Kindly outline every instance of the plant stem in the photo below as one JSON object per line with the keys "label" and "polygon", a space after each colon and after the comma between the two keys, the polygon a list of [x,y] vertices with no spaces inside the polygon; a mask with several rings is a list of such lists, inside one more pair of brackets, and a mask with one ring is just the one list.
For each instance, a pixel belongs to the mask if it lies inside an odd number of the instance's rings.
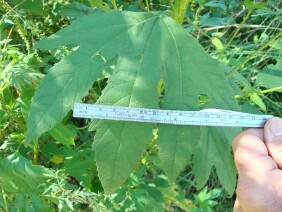
{"label": "plant stem", "polygon": [[172,13],[171,17],[181,25],[182,25],[182,23],[185,17],[186,13],[186,11],[191,0],[176,0],[174,4],[173,4],[171,0],[169,2],[169,3],[172,9]]}
{"label": "plant stem", "polygon": [[145,0],[146,8],[147,8],[147,12],[150,12],[148,1],[149,0]]}
{"label": "plant stem", "polygon": [[225,50],[229,47],[231,43],[238,34],[241,29],[245,23],[247,19],[248,19],[252,12],[252,10],[248,10],[248,12],[246,16],[244,17],[242,22],[233,35],[225,46],[222,50],[219,58],[221,58],[222,55]]}
{"label": "plant stem", "polygon": [[2,140],[5,136],[5,131],[9,126],[10,125],[15,121],[12,119],[10,119],[8,123],[6,123],[4,127],[0,130],[0,141],[2,141]]}
{"label": "plant stem", "polygon": [[282,35],[282,32],[277,33],[271,40],[270,40],[262,46],[252,54],[244,61],[238,65],[233,69],[225,76],[230,77],[243,66],[252,59],[260,52],[267,47]]}
{"label": "plant stem", "polygon": [[234,24],[230,25],[219,26],[211,27],[206,27],[201,29],[204,31],[209,31],[213,30],[229,28],[234,27],[239,28],[239,27],[243,28],[260,29],[267,29],[276,30],[280,30],[280,28],[276,27],[272,27],[263,25],[247,24]]}
{"label": "plant stem", "polygon": [[[282,90],[282,86],[278,86],[280,87],[270,88],[272,89],[267,89],[262,91],[254,92],[254,93],[259,94],[264,94],[273,92],[277,91]],[[237,99],[241,99],[247,97],[243,95],[235,95],[236,100]],[[248,96],[252,95],[253,93],[250,93]]]}
{"label": "plant stem", "polygon": [[271,88],[271,89],[264,90],[260,92],[258,93],[260,94],[264,94],[276,91],[281,90],[282,90],[282,86],[278,86],[280,87]]}
{"label": "plant stem", "polygon": [[115,0],[113,0],[111,1],[114,9],[117,10],[118,10],[118,8]]}
{"label": "plant stem", "polygon": [[89,205],[90,206],[94,206],[92,204],[83,198],[70,192],[67,190],[63,189],[63,191],[67,193],[69,195],[73,197],[73,198],[78,200],[84,203],[85,204]]}
{"label": "plant stem", "polygon": [[171,6],[172,11],[175,11],[175,8],[173,3],[172,0],[168,0],[169,2],[170,8]]}
{"label": "plant stem", "polygon": [[[2,63],[2,57],[3,57],[1,53],[0,60],[0,77],[2,74],[2,69],[1,71]],[[4,21],[0,20],[0,29],[2,32],[2,28],[3,22]],[[0,41],[2,41],[2,37],[1,34],[3,33],[0,33]],[[2,45],[0,43],[0,47],[2,50],[2,46],[1,48]],[[2,52],[4,52],[3,49]]]}
{"label": "plant stem", "polygon": [[1,188],[3,200],[5,207],[5,211],[8,212],[8,207],[6,195],[5,191],[3,187],[3,185],[1,182]]}
{"label": "plant stem", "polygon": [[39,150],[38,145],[34,144],[33,151],[33,161],[34,165],[37,165],[38,163],[38,156]]}

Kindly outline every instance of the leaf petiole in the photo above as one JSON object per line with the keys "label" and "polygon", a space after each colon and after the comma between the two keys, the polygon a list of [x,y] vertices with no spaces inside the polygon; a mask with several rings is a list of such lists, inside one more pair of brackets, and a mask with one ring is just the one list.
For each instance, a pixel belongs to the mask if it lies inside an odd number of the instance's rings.
{"label": "leaf petiole", "polygon": [[238,99],[242,99],[248,97],[249,97],[253,94],[259,94],[257,95],[262,94],[264,94],[273,92],[282,90],[282,86],[278,86],[280,87],[276,87],[274,88],[268,89],[261,91],[249,93],[248,95],[235,95],[235,98]]}

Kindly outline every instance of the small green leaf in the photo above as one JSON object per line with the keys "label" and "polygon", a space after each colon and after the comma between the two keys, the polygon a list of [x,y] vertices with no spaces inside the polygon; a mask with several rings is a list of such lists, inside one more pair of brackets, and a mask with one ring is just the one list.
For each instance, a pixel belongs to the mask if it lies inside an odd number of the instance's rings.
{"label": "small green leaf", "polygon": [[69,174],[71,176],[75,177],[79,183],[80,182],[85,188],[91,188],[91,181],[95,175],[97,175],[96,165],[94,161],[94,152],[90,149],[84,149],[78,152],[70,158],[65,161],[64,165],[65,173]]}
{"label": "small green leaf", "polygon": [[212,40],[212,44],[216,47],[217,51],[220,51],[224,49],[222,48],[224,48],[222,43],[221,42],[217,37],[213,37]]}
{"label": "small green leaf", "polygon": [[204,4],[204,6],[209,7],[221,8],[222,10],[226,10],[227,8],[224,2],[220,2],[216,0],[211,0],[213,1],[210,1]]}
{"label": "small green leaf", "polygon": [[64,125],[61,123],[59,123],[52,129],[48,132],[57,142],[67,145],[75,145],[74,140],[74,133]]}
{"label": "small green leaf", "polygon": [[62,155],[54,154],[50,160],[52,163],[59,164],[63,162],[64,160],[64,156]]}
{"label": "small green leaf", "polygon": [[112,10],[111,9],[107,3],[102,0],[89,0],[89,1],[91,5],[91,7],[96,8],[96,7],[108,12]]}
{"label": "small green leaf", "polygon": [[258,94],[254,93],[252,93],[249,98],[250,98],[251,101],[261,108],[261,110],[266,111],[266,107],[264,103],[261,98],[260,98]]}
{"label": "small green leaf", "polygon": [[163,203],[163,199],[162,194],[158,188],[150,186],[145,185],[141,185],[140,188],[137,189],[133,191],[133,197],[138,211],[156,211],[160,212],[164,211]]}
{"label": "small green leaf", "polygon": [[279,38],[274,42],[270,44],[271,47],[282,51],[282,37]]}
{"label": "small green leaf", "polygon": [[2,45],[10,42],[11,41],[13,40],[11,39],[4,39],[0,41],[0,45]]}
{"label": "small green leaf", "polygon": [[265,2],[257,2],[250,0],[245,0],[244,3],[246,7],[250,10],[255,9],[264,9],[267,5],[267,3]]}
{"label": "small green leaf", "polygon": [[211,207],[216,205],[219,203],[213,200],[219,197],[221,195],[222,191],[221,189],[214,189],[208,192],[207,187],[203,187],[205,188],[197,195],[194,195],[196,204],[201,206],[202,209],[204,209],[204,211],[212,211],[211,208]]}
{"label": "small green leaf", "polygon": [[[258,73],[256,81],[256,85],[265,87],[266,88],[271,89],[282,86],[282,60],[278,61],[276,65],[269,65],[262,70]],[[279,91],[278,89],[277,92],[282,92],[282,87]]]}
{"label": "small green leaf", "polygon": [[72,157],[75,153],[75,152],[72,148],[72,146],[68,145],[62,145],[57,142],[47,142],[41,149],[42,155],[46,158],[50,160],[55,156],[53,155],[61,155],[64,159],[68,157]]}
{"label": "small green leaf", "polygon": [[205,26],[218,26],[234,24],[235,22],[233,18],[231,17],[226,17],[222,18],[218,17],[213,17],[209,15],[211,14],[207,13],[201,16],[200,17],[199,22],[200,20],[200,25]]}
{"label": "small green leaf", "polygon": [[18,9],[22,9],[34,14],[37,15],[43,16],[47,14],[46,13],[44,10],[44,0],[24,0],[26,1],[18,0],[12,0],[12,1],[14,5],[18,5]]}
{"label": "small green leaf", "polygon": [[91,13],[95,10],[94,9],[87,6],[81,3],[77,2],[73,2],[71,3],[66,5],[58,12],[62,15],[67,17],[71,19],[76,19],[81,16],[90,14]]}

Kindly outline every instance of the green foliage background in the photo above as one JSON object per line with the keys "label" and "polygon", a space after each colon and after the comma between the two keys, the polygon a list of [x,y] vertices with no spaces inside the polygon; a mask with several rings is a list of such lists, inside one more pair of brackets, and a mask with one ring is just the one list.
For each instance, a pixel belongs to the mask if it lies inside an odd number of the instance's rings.
{"label": "green foliage background", "polygon": [[190,211],[232,210],[236,176],[229,145],[233,136],[239,129],[176,126],[104,121],[93,121],[71,118],[72,103],[78,101],[135,107],[192,110],[214,107],[257,113],[264,113],[281,116],[282,83],[281,76],[281,12],[279,2],[225,1],[117,1],[105,2],[96,0],[64,1],[15,1],[1,1],[0,8],[1,13],[0,30],[1,59],[0,76],[0,124],[1,128],[0,141],[0,176],[1,188],[0,207],[6,211],[90,210],[103,211],[107,209],[115,211],[165,211],[169,210]]}

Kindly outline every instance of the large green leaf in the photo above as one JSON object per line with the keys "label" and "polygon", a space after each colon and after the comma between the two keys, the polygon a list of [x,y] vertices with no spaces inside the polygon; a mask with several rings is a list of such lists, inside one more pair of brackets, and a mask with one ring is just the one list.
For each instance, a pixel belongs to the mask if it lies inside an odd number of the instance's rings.
{"label": "large green leaf", "polygon": [[50,209],[47,200],[41,197],[42,193],[46,187],[46,181],[50,179],[55,178],[54,173],[45,167],[33,165],[30,161],[23,157],[19,155],[11,155],[6,158],[0,160],[0,175],[1,183],[2,187],[7,195],[14,195],[14,200],[12,204],[14,205],[15,209],[33,208],[37,211],[45,211]]}
{"label": "large green leaf", "polygon": [[[42,81],[33,99],[28,120],[28,130],[25,142],[27,144],[58,124],[72,107],[73,103],[84,97],[95,80],[103,78],[105,68],[114,65],[114,69],[98,103],[103,104],[136,107],[188,110],[198,110],[198,101],[199,95],[206,95],[211,106],[219,108],[238,110],[238,106],[231,87],[226,79],[221,65],[210,57],[192,36],[184,29],[164,13],[138,13],[115,11],[108,13],[97,12],[80,18],[70,26],[39,42],[36,46],[42,49],[50,49],[69,44],[78,45],[79,48],[53,67]],[[147,144],[153,137],[153,129],[159,127],[159,135],[158,142],[160,149],[160,157],[170,181],[174,180],[190,159],[199,136],[204,143],[207,138],[200,135],[200,127],[184,127],[165,125],[157,125],[146,123],[135,123],[111,121],[96,121],[91,125],[90,130],[97,130],[94,144],[95,154],[99,176],[106,192],[110,193],[120,186],[132,171],[143,152]],[[164,82],[164,95],[160,103],[158,89],[160,80]],[[223,151],[229,150],[222,146]],[[215,134],[219,132],[211,130]],[[219,172],[225,172],[222,168]]]}

